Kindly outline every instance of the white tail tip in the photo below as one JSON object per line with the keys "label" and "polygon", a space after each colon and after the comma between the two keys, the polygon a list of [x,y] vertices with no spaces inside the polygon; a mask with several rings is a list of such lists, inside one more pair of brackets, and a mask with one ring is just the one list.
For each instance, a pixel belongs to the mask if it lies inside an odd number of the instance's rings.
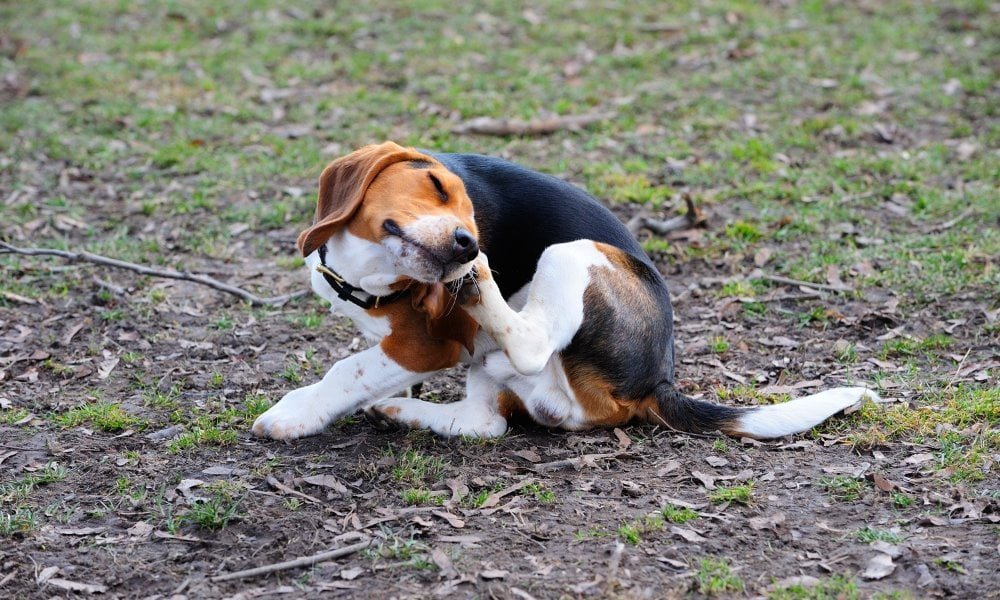
{"label": "white tail tip", "polygon": [[780,404],[757,407],[748,411],[739,418],[738,432],[745,436],[760,439],[776,438],[805,431],[821,423],[833,415],[861,401],[866,397],[877,402],[881,399],[876,393],[864,387],[844,387],[827,390]]}

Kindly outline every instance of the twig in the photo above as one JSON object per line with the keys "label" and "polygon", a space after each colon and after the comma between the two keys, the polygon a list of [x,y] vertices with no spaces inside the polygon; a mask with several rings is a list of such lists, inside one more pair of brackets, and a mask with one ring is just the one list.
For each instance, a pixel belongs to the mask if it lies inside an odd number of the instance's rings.
{"label": "twig", "polygon": [[838,292],[854,292],[853,288],[843,285],[832,285],[816,283],[800,280],[774,275],[760,274],[755,277],[765,280],[788,285],[794,285],[823,290]]}
{"label": "twig", "polygon": [[227,581],[237,579],[244,579],[266,574],[312,565],[323,561],[342,557],[366,548],[374,541],[370,539],[365,541],[333,550],[306,557],[302,557],[287,561],[212,577],[208,579],[213,582]]}
{"label": "twig", "polygon": [[932,233],[944,231],[954,226],[963,220],[974,214],[975,210],[972,208],[968,208],[957,216],[945,222],[935,225],[924,230],[924,233]]}
{"label": "twig", "polygon": [[31,256],[55,256],[72,261],[79,261],[129,270],[141,274],[156,277],[188,281],[204,285],[223,292],[239,297],[255,306],[279,306],[293,299],[307,295],[307,290],[274,297],[262,297],[238,287],[223,283],[209,276],[173,270],[159,269],[103,256],[84,251],[75,252],[46,248],[22,248],[0,241],[0,254],[17,254]]}
{"label": "twig", "polygon": [[547,135],[563,129],[576,130],[591,124],[613,118],[614,113],[590,113],[592,114],[559,116],[525,121],[514,119],[500,119],[488,117],[480,117],[463,122],[452,129],[452,133],[463,134],[475,134],[499,136],[514,135]]}
{"label": "twig", "polygon": [[643,214],[639,214],[627,223],[628,228],[635,236],[642,227],[658,235],[662,236],[674,231],[706,226],[707,220],[703,212],[695,206],[690,194],[685,193],[683,197],[687,210],[685,214],[665,220],[653,219]]}
{"label": "twig", "polygon": [[590,454],[570,459],[566,459],[531,465],[529,468],[538,473],[542,473],[567,468],[573,468],[579,470],[588,465],[593,465],[598,460],[620,457],[625,452],[614,452],[612,453]]}

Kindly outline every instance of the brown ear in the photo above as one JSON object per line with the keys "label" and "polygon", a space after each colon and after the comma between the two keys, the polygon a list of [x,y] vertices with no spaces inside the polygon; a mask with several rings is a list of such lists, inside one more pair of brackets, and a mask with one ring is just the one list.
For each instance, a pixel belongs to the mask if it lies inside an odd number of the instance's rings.
{"label": "brown ear", "polygon": [[432,338],[455,341],[463,345],[470,354],[474,354],[474,338],[479,328],[478,323],[462,309],[457,304],[457,300],[446,291],[444,284],[440,283],[422,285],[416,288],[411,288],[411,302],[414,308],[427,314],[427,331]]}
{"label": "brown ear", "polygon": [[383,169],[394,163],[413,160],[434,161],[431,157],[410,148],[405,148],[393,142],[385,142],[377,145],[368,145],[346,156],[336,159],[325,168],[319,179],[319,189],[314,224],[299,235],[297,242],[303,256],[309,255],[325,242],[355,214],[372,182]]}

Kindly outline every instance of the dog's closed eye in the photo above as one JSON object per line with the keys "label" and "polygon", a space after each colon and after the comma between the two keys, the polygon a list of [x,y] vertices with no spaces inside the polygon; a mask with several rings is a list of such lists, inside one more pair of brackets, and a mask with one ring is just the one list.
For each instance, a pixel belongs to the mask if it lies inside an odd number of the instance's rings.
{"label": "dog's closed eye", "polygon": [[448,195],[442,184],[438,178],[432,173],[428,173],[429,177],[435,188],[437,192],[439,197],[443,203],[447,203],[448,199]]}

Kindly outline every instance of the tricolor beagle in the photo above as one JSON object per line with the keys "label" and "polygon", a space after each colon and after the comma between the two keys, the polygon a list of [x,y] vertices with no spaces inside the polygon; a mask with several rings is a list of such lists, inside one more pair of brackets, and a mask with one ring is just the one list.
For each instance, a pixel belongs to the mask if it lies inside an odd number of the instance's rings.
{"label": "tricolor beagle", "polygon": [[[321,175],[314,225],[301,233],[297,241],[310,271],[313,290],[332,303],[332,310],[352,319],[374,346],[336,363],[319,382],[291,391],[256,420],[252,431],[261,436],[284,440],[320,433],[330,422],[361,409],[381,421],[430,430],[445,436],[500,437],[513,417],[528,417],[539,424],[571,430],[645,422],[690,432],[720,431],[728,435],[770,439],[806,430],[871,393],[863,387],[837,388],[777,405],[738,409],[686,398],[675,387],[672,312],[668,290],[657,269],[620,221],[594,198],[567,183],[496,158],[477,155],[428,153],[388,142],[366,147],[332,162]],[[447,405],[397,395],[435,373],[463,362],[469,364],[466,398]]]}

